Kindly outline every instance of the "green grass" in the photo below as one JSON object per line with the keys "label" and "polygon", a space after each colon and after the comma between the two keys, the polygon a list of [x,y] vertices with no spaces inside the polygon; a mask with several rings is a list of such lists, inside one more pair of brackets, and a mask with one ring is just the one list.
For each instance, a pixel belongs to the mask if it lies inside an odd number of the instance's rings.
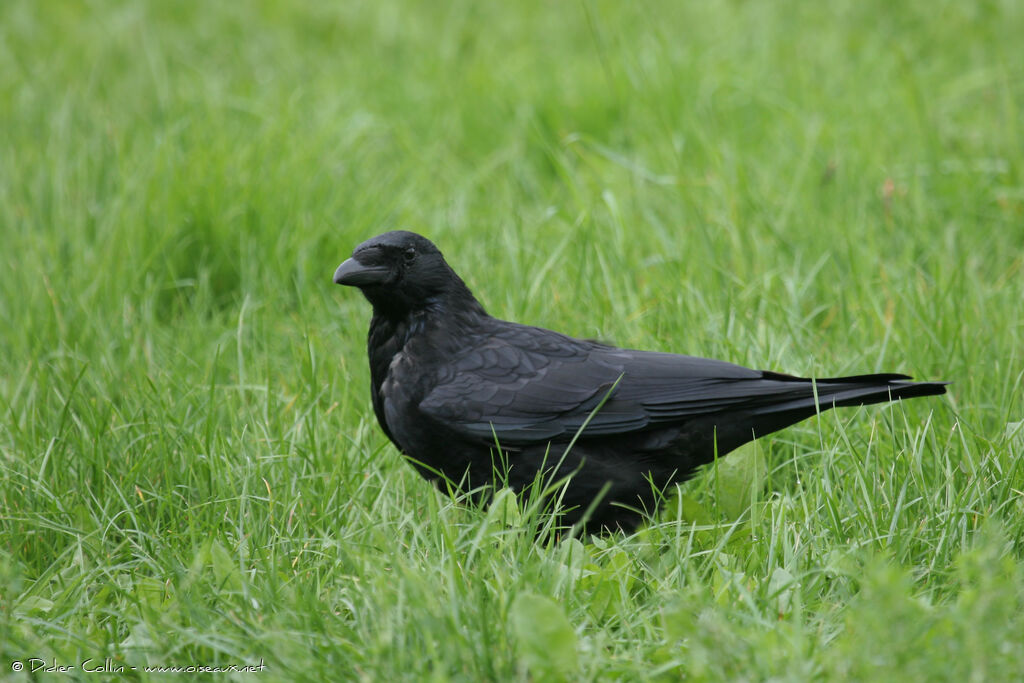
{"label": "green grass", "polygon": [[[1002,681],[1024,678],[1024,431],[1009,426],[1024,419],[1024,6],[1014,2],[545,3],[42,2],[11,0],[0,4],[0,677],[17,661],[168,666],[267,664],[260,680],[900,680]],[[388,443],[371,414],[364,343],[370,309],[357,293],[332,286],[332,271],[358,242],[391,227],[408,227],[432,237],[494,315],[630,346],[706,355],[767,369],[812,375],[893,371],[954,382],[947,397],[827,413],[722,461],[683,487],[654,521],[635,535],[535,543],[533,511],[456,505],[419,478]]]}

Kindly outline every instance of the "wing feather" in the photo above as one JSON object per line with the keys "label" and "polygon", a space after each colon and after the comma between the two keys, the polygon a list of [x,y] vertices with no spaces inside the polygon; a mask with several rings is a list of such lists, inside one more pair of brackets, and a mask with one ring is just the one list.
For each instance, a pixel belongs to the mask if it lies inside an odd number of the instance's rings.
{"label": "wing feather", "polygon": [[691,417],[729,410],[754,409],[771,402],[805,399],[809,385],[782,380],[767,380],[761,372],[721,361],[665,353],[623,350],[571,338],[546,330],[507,323],[507,327],[484,336],[466,351],[451,360],[434,387],[419,404],[420,411],[466,437],[490,444],[496,436],[502,445],[523,446],[551,440],[572,438],[614,386],[610,397],[588,423],[585,434],[593,436],[627,433]]}

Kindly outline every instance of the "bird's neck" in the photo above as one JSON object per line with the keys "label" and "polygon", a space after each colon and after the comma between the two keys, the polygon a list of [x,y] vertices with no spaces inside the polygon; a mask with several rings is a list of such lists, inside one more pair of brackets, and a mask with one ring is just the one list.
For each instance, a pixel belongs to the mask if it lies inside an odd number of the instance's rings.
{"label": "bird's neck", "polygon": [[447,358],[490,317],[464,284],[460,290],[451,291],[427,301],[413,309],[393,309],[375,306],[368,337],[368,345],[372,383],[378,388],[387,377],[388,370],[396,355],[401,354],[413,340],[430,348],[433,357]]}

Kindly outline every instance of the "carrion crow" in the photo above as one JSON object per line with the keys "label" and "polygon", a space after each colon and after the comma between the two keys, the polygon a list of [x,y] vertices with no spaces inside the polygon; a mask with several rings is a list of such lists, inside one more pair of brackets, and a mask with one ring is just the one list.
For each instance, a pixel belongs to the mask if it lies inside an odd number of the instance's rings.
{"label": "carrion crow", "polygon": [[659,490],[690,477],[698,467],[754,439],[834,407],[862,405],[945,393],[945,382],[913,382],[903,374],[874,374],[815,380],[743,367],[723,361],[669,353],[623,349],[491,317],[431,241],[413,232],[393,230],[364,242],[335,270],[334,283],[358,287],[373,306],[368,342],[373,407],[382,430],[423,476],[486,496],[496,483],[523,493],[544,470],[557,477],[571,475],[562,494],[562,522],[582,525],[585,532],[619,528],[629,530],[655,508]]}

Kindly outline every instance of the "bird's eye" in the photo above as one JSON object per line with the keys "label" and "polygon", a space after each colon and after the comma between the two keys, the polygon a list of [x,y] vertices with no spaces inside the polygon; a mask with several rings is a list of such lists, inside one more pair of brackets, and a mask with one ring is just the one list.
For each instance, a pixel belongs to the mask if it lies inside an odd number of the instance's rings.
{"label": "bird's eye", "polygon": [[416,250],[412,247],[407,248],[404,253],[404,258],[407,263],[413,261],[416,255]]}

